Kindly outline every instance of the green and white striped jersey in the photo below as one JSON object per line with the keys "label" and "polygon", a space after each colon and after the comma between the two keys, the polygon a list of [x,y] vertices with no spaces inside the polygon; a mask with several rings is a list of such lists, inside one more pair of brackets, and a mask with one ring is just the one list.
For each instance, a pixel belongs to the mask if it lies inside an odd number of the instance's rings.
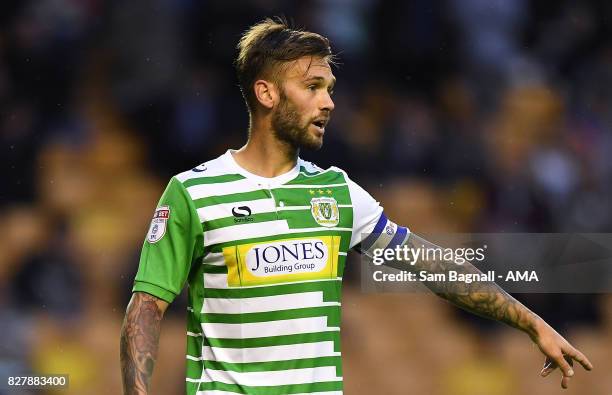
{"label": "green and white striped jersey", "polygon": [[144,244],[133,290],[145,292],[170,302],[178,295],[187,281],[189,304],[188,308],[186,394],[342,394],[342,373],[340,343],[340,310],[342,277],[348,250],[360,243],[362,233],[371,232],[383,222],[382,208],[368,193],[349,179],[344,171],[334,167],[325,170],[300,159],[290,172],[274,178],[265,178],[249,173],[238,165],[229,151],[220,157],[173,177],[160,200]]}

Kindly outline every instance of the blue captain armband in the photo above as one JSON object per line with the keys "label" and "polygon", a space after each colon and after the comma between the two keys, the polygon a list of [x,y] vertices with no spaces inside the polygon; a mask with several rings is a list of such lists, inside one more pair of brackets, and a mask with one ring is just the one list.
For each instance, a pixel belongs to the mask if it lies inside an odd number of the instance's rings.
{"label": "blue captain armband", "polygon": [[373,257],[375,250],[393,249],[405,243],[410,233],[408,228],[400,226],[389,220],[383,212],[371,233],[367,234],[366,233],[362,234],[362,241],[359,247],[359,251],[369,257]]}

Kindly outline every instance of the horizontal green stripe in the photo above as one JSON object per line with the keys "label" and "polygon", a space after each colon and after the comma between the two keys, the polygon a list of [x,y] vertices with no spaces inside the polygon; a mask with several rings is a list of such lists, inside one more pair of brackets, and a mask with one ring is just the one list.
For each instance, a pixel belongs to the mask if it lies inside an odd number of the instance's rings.
{"label": "horizontal green stripe", "polygon": [[266,199],[270,198],[269,192],[265,190],[257,190],[255,191],[238,193],[228,194],[226,195],[210,196],[194,200],[194,204],[196,208],[200,208],[218,204],[226,203],[230,203],[254,200]]}
{"label": "horizontal green stripe", "polygon": [[272,194],[277,202],[282,200],[286,206],[310,206],[311,199],[317,197],[331,197],[335,199],[338,204],[351,204],[350,193],[347,185],[331,187],[327,186],[319,188],[309,188],[306,184],[303,188],[283,188],[282,186],[271,190],[263,189],[247,192],[239,192],[230,194],[209,196],[194,200],[194,204],[196,208],[200,208],[223,203],[230,203],[270,198]]}
{"label": "horizontal green stripe", "polygon": [[187,188],[195,185],[210,184],[223,183],[241,180],[246,178],[239,174],[224,174],[224,175],[204,177],[195,178],[189,179],[183,182],[184,187]]}
{"label": "horizontal green stripe", "polygon": [[338,204],[345,205],[351,204],[350,193],[347,185],[333,187],[311,188],[306,187],[297,189],[293,188],[283,188],[273,189],[272,192],[276,201],[283,201],[286,206],[310,206],[312,198],[330,197],[335,199]]}
{"label": "horizontal green stripe", "polygon": [[343,384],[342,381],[319,382],[311,383],[287,385],[275,386],[246,386],[235,384],[230,384],[214,381],[216,382],[198,383],[192,383],[196,386],[188,386],[188,391],[192,388],[198,388],[199,383],[199,391],[210,391],[215,390],[233,392],[242,394],[259,395],[271,395],[294,394],[313,392],[336,391],[342,391]]}
{"label": "horizontal green stripe", "polygon": [[[186,335],[187,337],[187,353],[190,355],[200,355],[201,351],[202,343],[202,337],[200,336],[192,336]],[[201,326],[199,330],[192,331],[190,332],[197,333],[201,331],[201,330]]]}
{"label": "horizontal green stripe", "polygon": [[301,318],[305,318],[327,316],[327,325],[331,327],[340,327],[340,306],[324,306],[320,307],[314,307],[265,312],[233,314],[219,313],[202,313],[202,322],[209,323],[225,323],[230,324],[264,322]]}
{"label": "horizontal green stripe", "polygon": [[313,343],[325,341],[334,341],[334,351],[340,352],[340,331],[329,331],[324,332],[307,333],[284,335],[253,338],[242,338],[238,339],[230,338],[205,338],[203,344],[213,347],[228,348],[248,348],[303,344],[304,343]]}
{"label": "horizontal green stripe", "polygon": [[[279,213],[281,219],[287,220],[290,229],[309,228],[315,228],[321,226],[321,225],[317,223],[311,212],[310,208],[306,210],[291,210],[283,211]],[[345,208],[339,208],[339,223],[335,227],[341,227],[352,228],[352,207],[347,207]]]}
{"label": "horizontal green stripe", "polygon": [[332,356],[328,357],[322,357],[262,362],[234,363],[215,361],[195,361],[187,359],[189,365],[196,365],[193,369],[194,374],[188,374],[187,377],[198,377],[200,372],[196,369],[201,369],[202,365],[208,369],[241,372],[254,372],[277,371],[296,369],[310,368],[331,366],[335,366],[337,370],[337,376],[342,377],[342,361],[341,356]]}
{"label": "horizontal green stripe", "polygon": [[[279,220],[286,220],[290,229],[309,228],[314,228],[322,226],[317,223],[312,214],[310,208],[301,210],[282,210],[277,213],[273,212],[254,214],[248,217],[250,222],[239,222],[245,218],[237,218],[233,216],[226,217],[204,222],[203,227],[206,232],[231,226],[251,224]],[[341,207],[339,210],[339,222],[337,227],[352,227],[352,207]]]}
{"label": "horizontal green stripe", "polygon": [[[227,274],[228,270],[227,266],[223,265],[202,265],[202,273],[221,274]],[[338,266],[339,270],[337,274],[341,278],[346,257],[344,256],[338,256]],[[208,297],[210,297],[207,290],[206,295]],[[282,294],[284,293],[277,293],[274,295]],[[210,289],[214,291],[218,289]],[[339,269],[342,268],[342,270]]]}
{"label": "horizontal green stripe", "polygon": [[209,289],[205,289],[205,298],[221,298],[225,299],[258,297],[282,295],[297,293],[323,291],[323,301],[339,301],[342,283],[341,281],[319,281],[312,282],[289,284],[283,284],[271,286],[266,286],[250,288]]}
{"label": "horizontal green stripe", "polygon": [[314,185],[329,184],[335,184],[347,182],[345,181],[343,173],[331,170],[315,173],[308,173],[304,167],[300,167],[305,174],[301,174],[291,181],[287,182],[287,185],[306,185],[310,184]]}
{"label": "horizontal green stripe", "polygon": [[[276,212],[270,212],[266,213],[253,214],[247,217],[242,217],[238,218],[231,216],[203,222],[203,226],[206,231],[214,230],[230,226],[251,224],[277,220],[284,218],[279,218]],[[250,222],[241,222],[247,218],[248,218]]]}
{"label": "horizontal green stripe", "polygon": [[323,171],[317,170],[316,170],[312,172],[308,171],[305,166],[300,166],[300,168],[299,172],[304,174],[300,174],[300,176],[306,175],[309,176],[313,176],[317,174],[319,174]]}
{"label": "horizontal green stripe", "polygon": [[204,264],[203,263],[202,268],[203,273],[220,274],[227,274],[228,270],[227,266],[223,265],[214,265]]}

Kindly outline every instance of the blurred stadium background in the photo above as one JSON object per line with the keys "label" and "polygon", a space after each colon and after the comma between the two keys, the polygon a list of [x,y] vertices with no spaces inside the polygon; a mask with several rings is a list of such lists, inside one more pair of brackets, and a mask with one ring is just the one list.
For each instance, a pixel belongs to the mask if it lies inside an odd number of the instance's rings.
{"label": "blurred stadium background", "polygon": [[[336,109],[322,151],[302,155],[322,166],[339,165],[383,203],[388,216],[418,232],[610,232],[612,224],[612,2],[606,1],[449,0],[445,1],[319,0],[288,2],[277,0],[226,1],[160,0],[109,1],[42,0],[4,2],[0,16],[0,156],[2,221],[0,243],[0,377],[30,373],[70,373],[71,387],[60,394],[119,394],[120,386],[118,350],[119,330],[144,236],[157,201],[169,177],[244,143],[248,118],[231,68],[237,40],[244,29],[266,16],[284,14],[296,24],[329,36],[343,63],[337,71]],[[343,324],[344,372],[347,394],[483,395],[558,394],[559,378],[541,379],[538,375],[543,360],[525,335],[495,323],[469,316],[428,294],[366,294],[359,292],[358,256],[346,275]],[[568,394],[611,395],[612,295],[517,295],[592,358],[597,369],[588,375],[579,369]],[[164,321],[159,360],[154,375],[154,394],[182,394],[184,382],[185,303],[183,298],[172,305]]]}

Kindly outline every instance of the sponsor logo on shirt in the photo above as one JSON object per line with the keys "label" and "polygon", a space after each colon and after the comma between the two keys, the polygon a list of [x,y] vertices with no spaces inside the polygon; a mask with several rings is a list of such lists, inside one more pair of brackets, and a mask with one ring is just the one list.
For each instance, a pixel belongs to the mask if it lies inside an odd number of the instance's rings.
{"label": "sponsor logo on shirt", "polygon": [[149,243],[155,243],[162,239],[166,232],[167,222],[170,217],[170,207],[166,205],[167,206],[160,206],[156,209],[146,238]]}
{"label": "sponsor logo on shirt", "polygon": [[297,281],[335,278],[337,274],[337,267],[340,236],[320,236],[318,237],[287,239],[268,242],[245,244],[223,248],[223,253],[228,269],[228,286],[256,285]]}

